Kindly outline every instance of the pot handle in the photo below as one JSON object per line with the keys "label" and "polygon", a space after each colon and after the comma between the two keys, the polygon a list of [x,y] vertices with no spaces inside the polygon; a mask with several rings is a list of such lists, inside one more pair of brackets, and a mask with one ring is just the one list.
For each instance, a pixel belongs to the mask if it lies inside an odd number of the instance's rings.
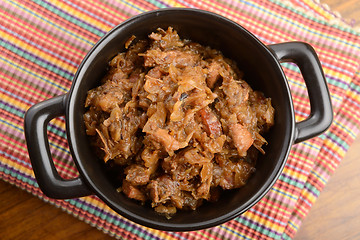
{"label": "pot handle", "polygon": [[295,124],[295,134],[294,143],[298,143],[319,135],[330,127],[333,119],[333,111],[329,92],[325,77],[318,57],[314,49],[309,44],[302,42],[288,42],[270,45],[269,47],[280,62],[294,62],[299,68],[306,84],[309,98],[311,111],[309,116],[306,119]]}
{"label": "pot handle", "polygon": [[93,194],[92,193],[81,178],[79,177],[69,180],[62,178],[58,173],[53,162],[50,150],[47,132],[47,126],[50,120],[54,118],[65,114],[65,103],[66,95],[62,95],[41,102],[33,106],[26,112],[24,122],[25,137],[32,166],[38,183],[40,188],[47,197],[58,199],[76,198]]}

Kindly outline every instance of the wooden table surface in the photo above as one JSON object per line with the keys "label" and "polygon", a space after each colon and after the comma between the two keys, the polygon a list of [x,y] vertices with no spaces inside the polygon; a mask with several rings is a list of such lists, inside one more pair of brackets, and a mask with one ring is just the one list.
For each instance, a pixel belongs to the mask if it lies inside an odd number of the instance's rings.
{"label": "wooden table surface", "polygon": [[[354,143],[316,202],[309,214],[304,221],[295,238],[296,240],[305,239],[324,239],[328,240],[335,239],[360,239],[360,137]],[[114,239],[109,236],[57,208],[48,204],[28,193],[0,180],[0,239],[6,240],[13,239],[45,239],[49,240],[54,239]],[[360,26],[360,0],[349,0],[345,1],[333,0],[322,0],[323,3],[327,3],[332,9],[341,13],[344,18],[358,19],[357,27]]]}

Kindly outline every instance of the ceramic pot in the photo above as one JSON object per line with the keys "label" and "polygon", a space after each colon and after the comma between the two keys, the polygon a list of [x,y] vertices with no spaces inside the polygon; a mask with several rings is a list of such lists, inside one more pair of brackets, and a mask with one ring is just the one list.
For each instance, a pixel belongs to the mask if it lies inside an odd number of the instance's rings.
{"label": "ceramic pot", "polygon": [[[325,131],[332,123],[332,107],[326,82],[321,65],[313,48],[308,44],[301,42],[282,43],[266,46],[251,33],[235,22],[213,13],[194,9],[173,8],[153,11],[135,16],[117,26],[104,36],[90,51],[83,60],[76,73],[71,88],[67,94],[50,99],[32,106],[27,112],[25,118],[25,133],[30,159],[40,188],[48,197],[61,199],[72,198],[95,194],[119,214],[139,224],[153,228],[171,231],[186,231],[202,229],[218,225],[239,216],[260,200],[271,188],[281,173],[293,144],[309,139]],[[96,157],[90,145],[83,121],[84,107],[87,91],[97,86],[106,72],[108,62],[118,53],[124,51],[124,44],[133,34],[138,39],[145,38],[159,27],[166,29],[171,25],[179,34],[182,39],[189,39],[222,51],[226,57],[236,61],[239,67],[245,74],[244,78],[254,90],[259,90],[272,99],[272,103],[275,109],[275,124],[265,136],[269,144],[264,149],[266,154],[259,157],[256,167],[256,171],[245,186],[239,189],[224,192],[219,201],[215,203],[206,203],[194,211],[178,211],[170,220],[158,214],[149,206],[144,206],[116,191],[116,187],[106,173],[104,163]],[[58,116],[65,116],[67,138],[71,154],[79,173],[79,178],[67,180],[60,177],[55,167],[50,153],[47,132],[48,121]],[[292,62],[298,65],[306,84],[310,101],[311,113],[308,118],[300,122],[295,121],[293,104],[287,79],[280,64],[282,62]]]}

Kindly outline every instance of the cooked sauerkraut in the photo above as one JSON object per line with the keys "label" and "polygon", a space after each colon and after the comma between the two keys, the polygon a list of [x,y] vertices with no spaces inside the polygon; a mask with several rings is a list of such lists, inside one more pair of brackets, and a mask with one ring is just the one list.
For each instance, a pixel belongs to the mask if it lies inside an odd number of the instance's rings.
{"label": "cooked sauerkraut", "polygon": [[128,197],[143,202],[150,202],[157,212],[170,216],[178,209],[196,209],[204,200],[216,201],[223,190],[238,188],[246,184],[247,180],[254,171],[258,152],[264,154],[263,145],[267,143],[262,135],[274,124],[274,109],[271,104],[271,99],[265,97],[261,92],[255,91],[242,79],[243,75],[234,62],[224,57],[221,52],[188,40],[182,40],[174,29],[169,27],[166,31],[162,29],[150,34],[146,40],[135,41],[133,35],[126,44],[127,51],[118,54],[110,61],[108,74],[101,80],[101,85],[89,91],[85,103],[87,110],[84,116],[86,131],[103,161],[114,171],[119,183],[119,190]]}

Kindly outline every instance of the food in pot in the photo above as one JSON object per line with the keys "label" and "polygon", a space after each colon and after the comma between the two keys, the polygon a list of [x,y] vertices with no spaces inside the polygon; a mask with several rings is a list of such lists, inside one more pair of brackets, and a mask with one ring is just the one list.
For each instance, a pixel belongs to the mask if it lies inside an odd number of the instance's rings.
{"label": "food in pot", "polygon": [[84,115],[86,130],[100,156],[109,167],[119,183],[119,190],[128,197],[144,203],[150,202],[155,211],[170,216],[179,209],[194,210],[205,201],[216,201],[224,190],[239,188],[243,186],[254,171],[258,153],[265,153],[262,146],[267,143],[262,135],[274,124],[274,109],[271,104],[271,99],[264,97],[263,93],[253,90],[243,79],[243,75],[234,62],[224,57],[220,51],[201,45],[190,40],[182,40],[174,29],[169,27],[166,31],[162,29],[150,34],[146,40],[136,40],[133,35],[126,43],[126,51],[118,54],[110,61],[108,73],[101,81],[101,85],[89,91],[85,103],[87,111]]}

